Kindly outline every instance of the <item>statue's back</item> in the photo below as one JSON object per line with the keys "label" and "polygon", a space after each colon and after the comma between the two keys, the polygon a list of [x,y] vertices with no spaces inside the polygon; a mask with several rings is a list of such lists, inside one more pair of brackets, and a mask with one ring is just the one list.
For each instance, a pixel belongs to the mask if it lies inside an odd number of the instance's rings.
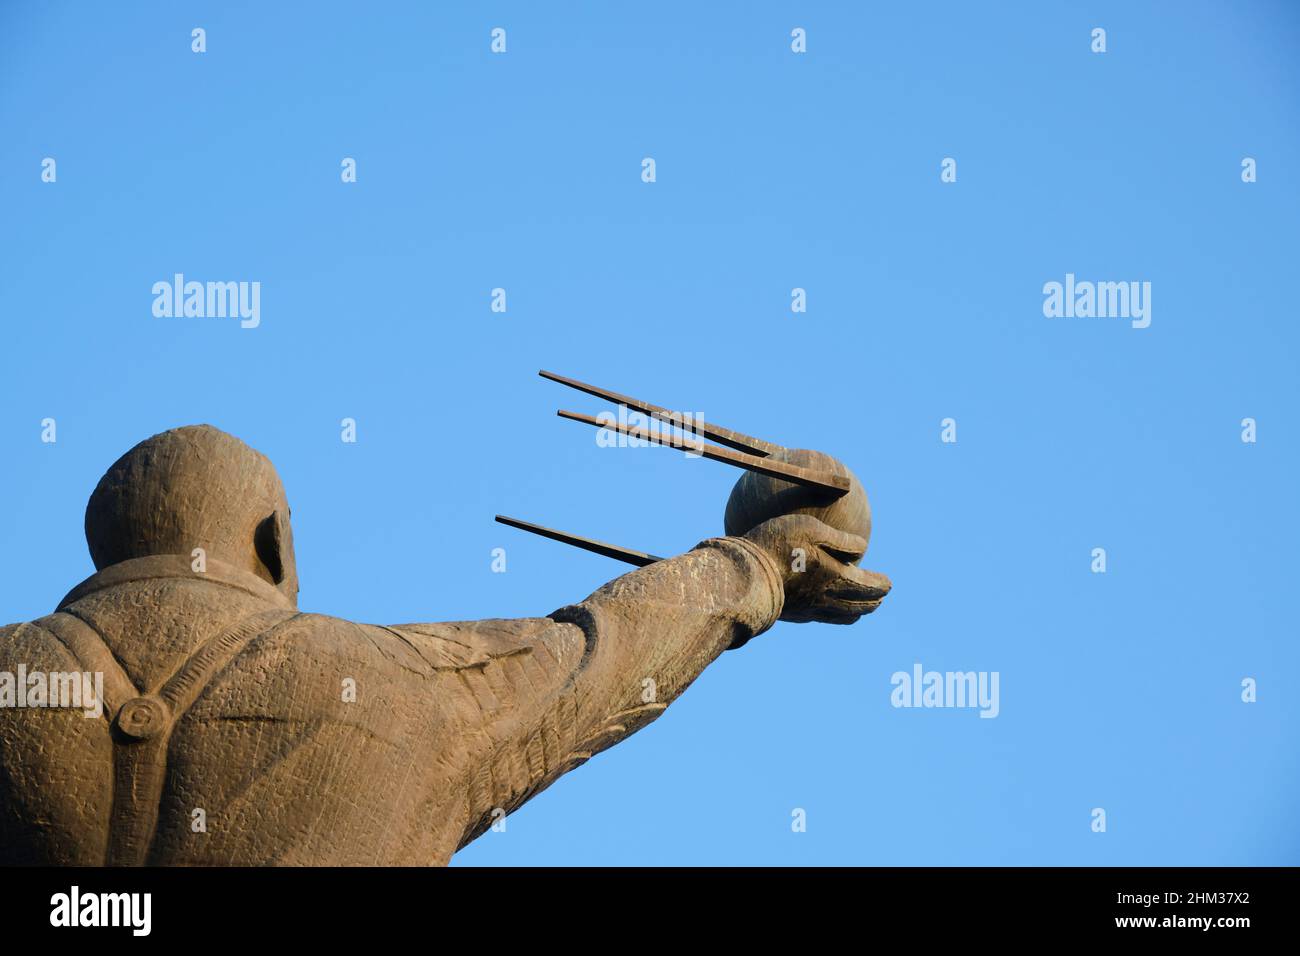
{"label": "statue's back", "polygon": [[176,560],[150,559],[117,570],[81,595],[76,590],[55,615],[0,630],[0,672],[103,673],[104,714],[96,717],[68,707],[0,708],[0,854],[8,864],[425,864],[446,862],[463,832],[464,746],[456,716],[464,691],[458,668],[521,646],[506,637],[487,642],[483,653],[439,636],[437,632],[403,632],[299,612],[274,601],[274,591],[225,568],[210,569],[209,576],[179,573]]}

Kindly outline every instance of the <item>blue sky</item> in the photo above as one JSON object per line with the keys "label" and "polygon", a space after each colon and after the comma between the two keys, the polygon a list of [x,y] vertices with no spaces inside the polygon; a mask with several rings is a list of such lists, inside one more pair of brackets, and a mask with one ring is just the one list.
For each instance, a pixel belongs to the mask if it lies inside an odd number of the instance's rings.
{"label": "blue sky", "polygon": [[[136,441],[169,427],[207,421],[240,436],[277,463],[292,502],[304,609],[378,623],[540,615],[585,596],[623,567],[492,523],[498,511],[666,555],[718,533],[735,471],[656,449],[608,451],[554,409],[603,407],[535,377],[545,367],[846,461],[870,493],[875,525],[866,565],[895,581],[881,611],[849,628],[785,624],[717,662],[656,724],[562,780],[456,858],[456,864],[1296,864],[1300,859],[1296,620],[1297,225],[1300,220],[1300,16],[1292,3],[720,4],[271,4],[267,3],[5,4],[0,13],[0,314],[4,314],[0,484],[4,621],[40,617],[92,569],[81,532],[85,500],[105,468]],[[195,280],[261,281],[261,323],[153,317],[151,286],[180,272]],[[1000,673],[1000,714],[891,707],[891,673],[923,667]],[[1078,279],[1151,282],[1151,323],[1043,316],[1043,283]],[[507,53],[489,52],[492,28],[506,29]],[[507,289],[507,313],[489,310],[491,289]],[[494,547],[507,548],[508,573],[491,573]],[[342,158],[357,160],[357,183],[340,182]],[[342,418],[357,420],[358,442],[340,441]],[[794,287],[807,289],[807,313],[790,312]],[[1107,52],[1090,52],[1092,28],[1107,30]],[[790,51],[793,28],[807,30],[807,54]],[[192,28],[207,30],[207,53],[191,52]],[[1242,158],[1257,160],[1258,182],[1242,183]],[[957,160],[957,182],[939,181],[943,158]],[[957,443],[940,442],[942,419],[957,421]],[[1258,702],[1240,700],[1245,677],[1258,680]],[[40,441],[45,417],[57,420],[57,443]],[[1107,573],[1090,571],[1096,547],[1107,549]],[[791,832],[792,809],[806,810],[807,832]],[[1257,442],[1241,441],[1244,417],[1257,420]],[[656,182],[641,182],[642,158],[655,158]],[[43,158],[56,159],[57,181],[41,182]],[[1107,832],[1090,829],[1095,807],[1106,808]]]}

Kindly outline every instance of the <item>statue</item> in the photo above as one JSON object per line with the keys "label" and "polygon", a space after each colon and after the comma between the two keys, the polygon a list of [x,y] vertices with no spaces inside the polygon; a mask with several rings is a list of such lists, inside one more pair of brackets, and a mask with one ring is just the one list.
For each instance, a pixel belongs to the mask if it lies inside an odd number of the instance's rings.
{"label": "statue", "polygon": [[[499,520],[639,565],[580,602],[539,618],[376,626],[299,611],[289,504],[271,461],[232,436],[206,425],[179,428],[147,438],[120,458],[101,479],[86,506],[85,533],[97,572],[74,588],[46,618],[0,628],[0,672],[102,674],[102,717],[55,706],[0,707],[0,862],[7,864],[103,865],[445,865],[453,853],[556,779],[654,720],[723,650],[739,647],[780,620],[847,624],[874,610],[891,587],[886,577],[858,568],[870,531],[870,511],[858,480],[829,455],[787,449],[701,422],[687,437],[599,422],[627,436],[696,452],[746,469],[726,508],[725,535],[668,560],[505,518]],[[550,378],[641,411],[661,423],[683,425],[682,415],[544,372]]]}

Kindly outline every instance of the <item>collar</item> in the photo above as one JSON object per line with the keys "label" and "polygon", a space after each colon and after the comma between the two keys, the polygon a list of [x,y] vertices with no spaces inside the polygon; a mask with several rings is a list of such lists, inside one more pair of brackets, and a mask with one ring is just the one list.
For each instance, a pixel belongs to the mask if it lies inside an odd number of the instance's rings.
{"label": "collar", "polygon": [[129,559],[102,569],[73,588],[61,601],[56,610],[60,610],[94,592],[124,584],[157,579],[196,579],[238,589],[281,607],[296,609],[296,604],[270,583],[255,575],[210,557],[206,559],[206,572],[193,571],[190,556],[181,554],[168,554]]}

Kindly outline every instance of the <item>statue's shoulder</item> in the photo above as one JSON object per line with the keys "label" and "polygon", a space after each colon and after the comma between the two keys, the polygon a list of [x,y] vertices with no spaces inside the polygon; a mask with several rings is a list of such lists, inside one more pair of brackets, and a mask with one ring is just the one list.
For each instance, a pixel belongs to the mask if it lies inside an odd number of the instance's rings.
{"label": "statue's shoulder", "polygon": [[557,626],[548,618],[490,619],[462,622],[412,623],[387,626],[383,629],[409,645],[428,665],[439,670],[451,670],[482,666],[494,660],[530,653],[540,636],[548,629]]}
{"label": "statue's shoulder", "polygon": [[0,625],[0,662],[7,662],[14,650],[21,624]]}
{"label": "statue's shoulder", "polygon": [[346,658],[376,654],[385,659],[404,662],[410,670],[428,672],[481,667],[495,660],[531,654],[538,640],[550,629],[562,626],[550,618],[512,619],[490,619],[473,621],[379,625],[359,623],[326,615],[305,612],[289,615],[249,643],[251,653],[279,655],[304,651],[314,660],[331,657]]}
{"label": "statue's shoulder", "polygon": [[32,622],[20,622],[0,626],[0,661],[24,660],[41,648],[62,648],[53,633],[41,625],[48,618],[43,618]]}

